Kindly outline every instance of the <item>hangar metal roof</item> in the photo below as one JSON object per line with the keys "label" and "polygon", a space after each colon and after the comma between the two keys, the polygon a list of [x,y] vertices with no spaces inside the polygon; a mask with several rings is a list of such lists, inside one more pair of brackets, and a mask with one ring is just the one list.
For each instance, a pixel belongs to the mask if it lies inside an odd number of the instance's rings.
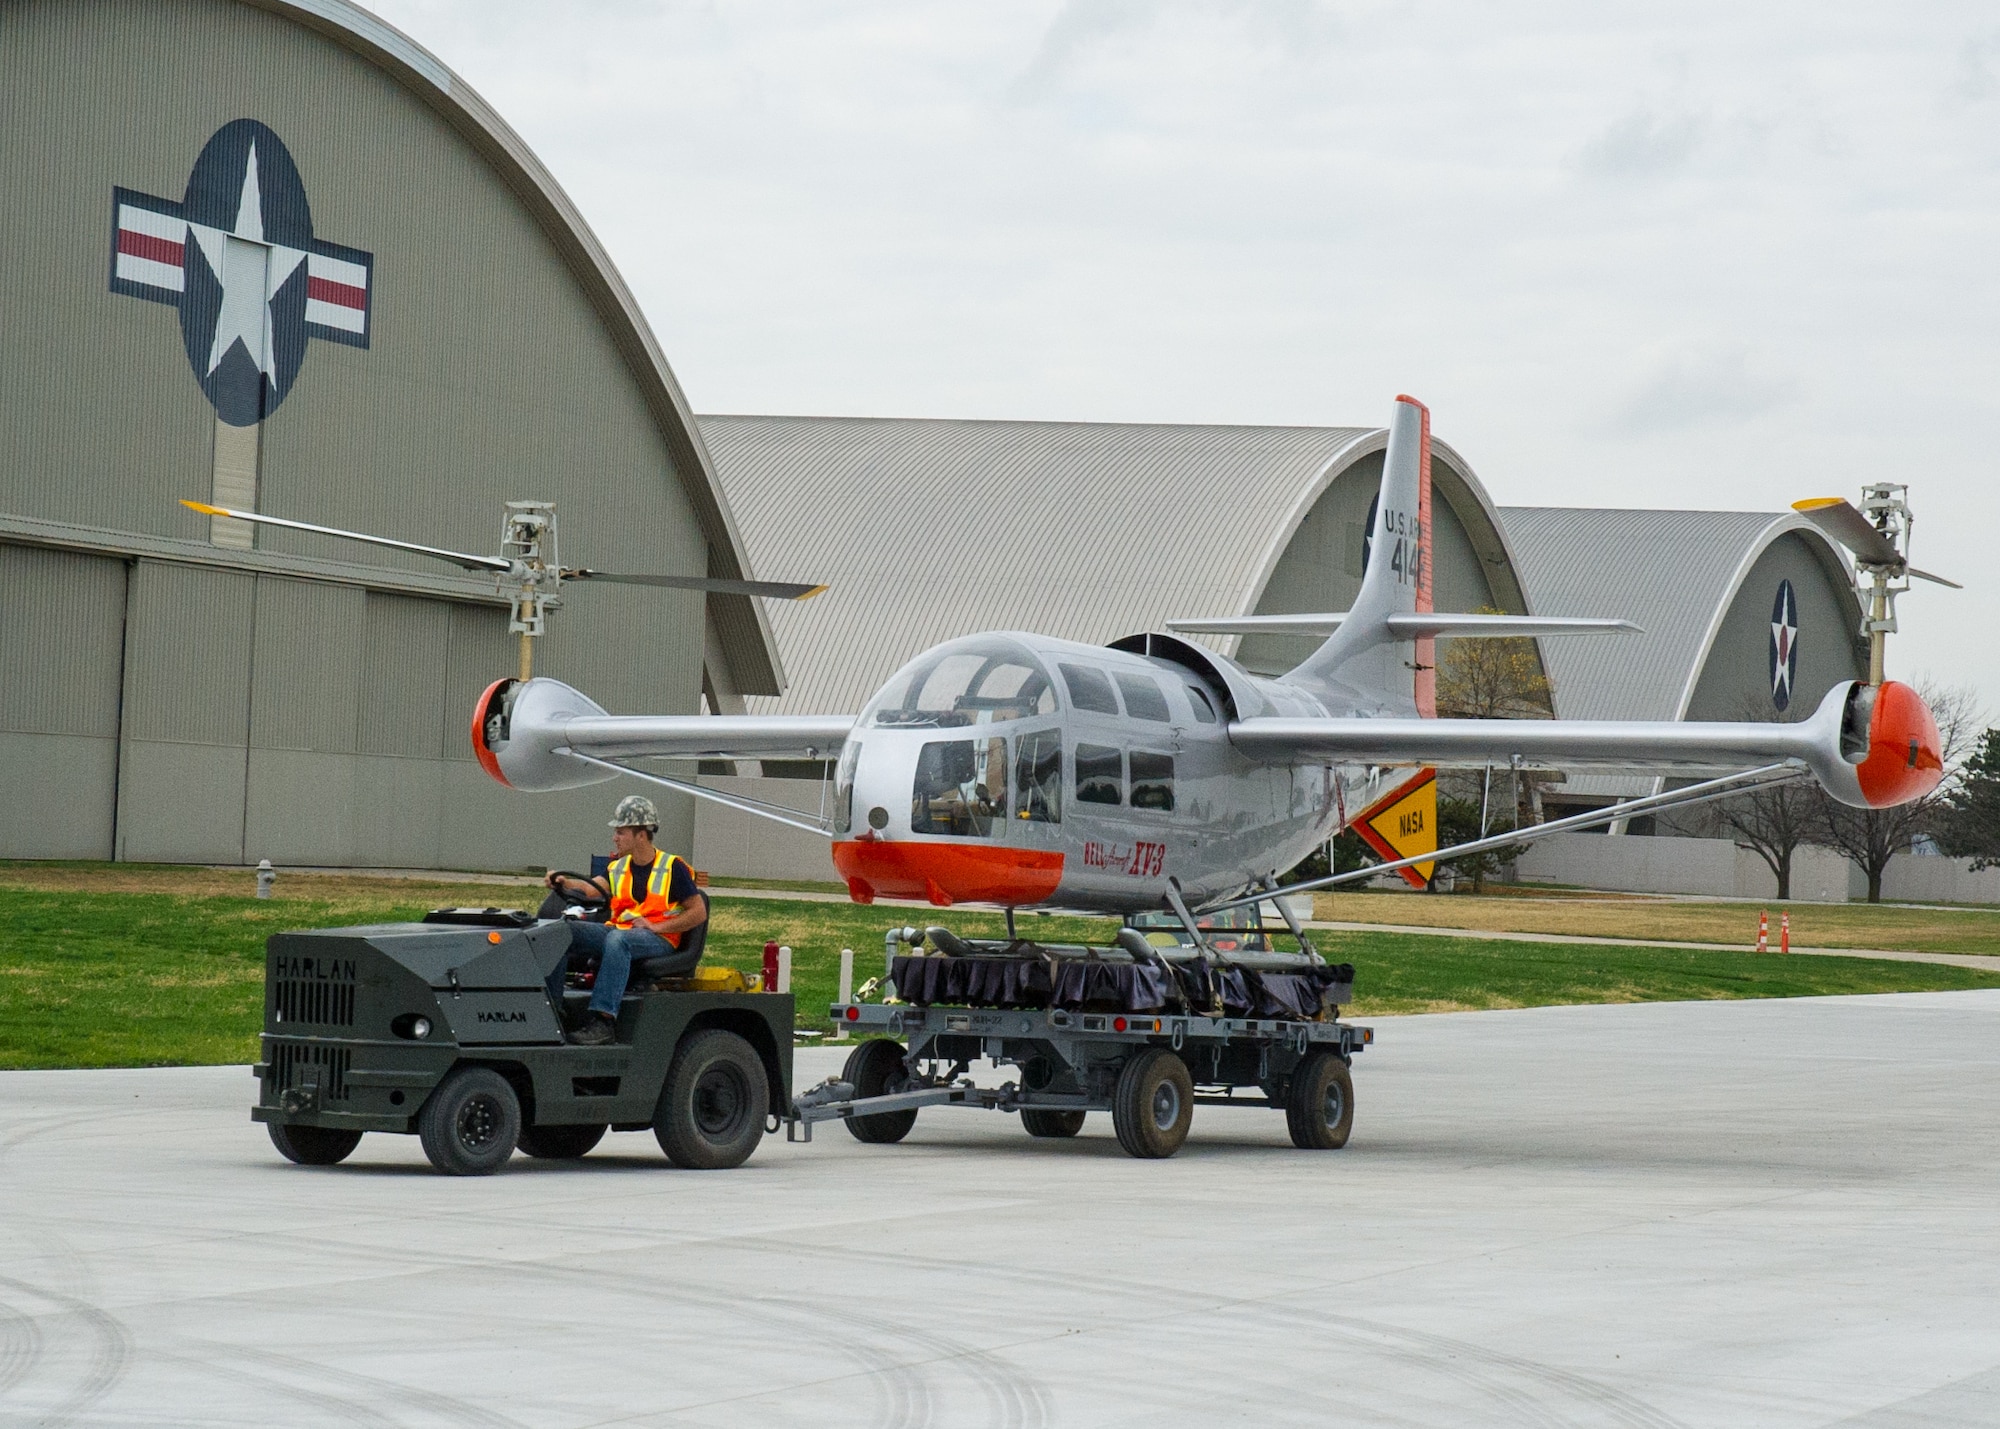
{"label": "hangar metal roof", "polygon": [[1778,538],[1794,530],[1806,535],[1836,570],[1842,558],[1816,529],[1793,513],[1505,507],[1498,512],[1520,561],[1518,568],[1534,612],[1541,615],[1612,616],[1632,619],[1644,629],[1643,635],[1546,640],[1541,646],[1561,718],[1667,720],[1684,718],[1723,617],[1758,557]]}
{"label": "hangar metal roof", "polygon": [[[1154,628],[1172,616],[1250,614],[1292,535],[1331,481],[1352,462],[1383,448],[1383,429],[1118,424],[764,416],[704,416],[699,419],[732,509],[763,567],[831,586],[814,600],[770,612],[792,679],[781,708],[795,713],[852,713],[901,664],[928,645],[983,629],[1023,629],[1096,644]],[[1438,441],[1436,469],[1461,515],[1468,496],[1484,509],[1504,562],[1504,540],[1485,493],[1457,453]]]}
{"label": "hangar metal roof", "polygon": [[[559,184],[516,132],[460,77],[404,33],[349,0],[247,0],[253,5],[308,27],[370,62],[424,101],[476,149],[538,223],[600,315],[610,339],[629,365],[654,417],[709,547],[709,576],[744,579],[753,575],[740,528],[727,502],[690,407],[643,312],[598,239]],[[745,691],[777,693],[786,683],[776,643],[761,601],[743,596],[710,595],[707,605],[736,686]]]}

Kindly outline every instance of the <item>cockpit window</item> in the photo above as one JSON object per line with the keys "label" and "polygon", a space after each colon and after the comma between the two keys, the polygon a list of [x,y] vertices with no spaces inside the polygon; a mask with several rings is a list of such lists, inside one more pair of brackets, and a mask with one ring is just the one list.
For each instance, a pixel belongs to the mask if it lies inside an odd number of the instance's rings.
{"label": "cockpit window", "polygon": [[1008,641],[978,640],[962,642],[928,653],[897,674],[879,695],[865,722],[877,727],[948,728],[1007,721],[1056,712],[1056,701],[1047,675],[1025,648]]}
{"label": "cockpit window", "polygon": [[1124,803],[1122,754],[1118,748],[1078,743],[1075,754],[1076,799],[1081,803],[1120,805]]}
{"label": "cockpit window", "polygon": [[1018,739],[1015,769],[1015,817],[1021,821],[1060,823],[1062,816],[1062,737],[1059,729],[1045,729],[1024,734]]}
{"label": "cockpit window", "polygon": [[1122,671],[1115,676],[1128,713],[1134,718],[1159,722],[1170,722],[1171,716],[1168,705],[1157,683],[1148,676]]}
{"label": "cockpit window", "polygon": [[1131,792],[1130,803],[1133,808],[1172,811],[1174,807],[1174,760],[1171,754],[1134,750],[1129,755]]}
{"label": "cockpit window", "polygon": [[1110,681],[1102,671],[1092,667],[1063,663],[1059,667],[1066,683],[1073,706],[1080,711],[1106,714],[1116,716],[1120,712],[1115,694]]}
{"label": "cockpit window", "polygon": [[925,743],[919,755],[913,788],[911,822],[912,832],[970,837],[990,837],[996,823],[1006,818],[1007,774],[1006,741],[1000,737]]}
{"label": "cockpit window", "polygon": [[834,832],[847,833],[852,827],[852,803],[853,783],[861,748],[859,741],[849,740],[844,747],[837,768],[835,788]]}

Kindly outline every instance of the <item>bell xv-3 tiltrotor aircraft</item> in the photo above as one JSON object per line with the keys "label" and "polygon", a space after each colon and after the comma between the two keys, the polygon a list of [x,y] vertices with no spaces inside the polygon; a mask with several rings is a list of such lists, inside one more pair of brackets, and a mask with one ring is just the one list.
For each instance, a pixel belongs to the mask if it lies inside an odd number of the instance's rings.
{"label": "bell xv-3 tiltrotor aircraft", "polygon": [[[483,693],[470,724],[475,753],[490,776],[519,791],[558,791],[630,774],[829,836],[833,864],[859,902],[885,896],[1174,915],[1200,944],[1196,919],[1270,898],[1278,875],[1427,767],[1550,767],[1653,772],[1700,781],[1659,795],[1423,855],[1424,862],[1742,792],[1774,782],[1810,778],[1844,804],[1883,807],[1922,797],[1942,778],[1939,731],[1912,688],[1883,678],[1835,685],[1810,717],[1796,722],[1620,722],[1428,718],[1426,680],[1436,638],[1609,635],[1638,628],[1623,620],[1431,612],[1428,560],[1429,416],[1422,404],[1403,396],[1396,402],[1360,592],[1346,613],[1172,621],[1182,633],[1278,632],[1326,637],[1305,662],[1276,679],[1253,675],[1228,658],[1172,634],[1138,634],[1103,648],[1016,631],[969,635],[918,654],[855,716],[610,715],[579,690],[546,678],[498,680]],[[838,758],[831,810],[822,821],[632,765],[639,759]],[[1868,569],[1906,574],[1894,543],[1844,502],[1800,504],[1848,546],[1873,539]],[[797,595],[812,588],[771,586],[757,593]],[[1340,877],[1372,876],[1413,857]]]}

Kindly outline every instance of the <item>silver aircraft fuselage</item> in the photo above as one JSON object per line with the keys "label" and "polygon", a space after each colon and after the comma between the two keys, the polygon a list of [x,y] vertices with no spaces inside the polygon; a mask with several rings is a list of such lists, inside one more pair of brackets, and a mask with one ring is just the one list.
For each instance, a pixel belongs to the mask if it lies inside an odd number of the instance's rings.
{"label": "silver aircraft fuselage", "polygon": [[1247,759],[1229,740],[1230,721],[1255,716],[1319,718],[1336,713],[1297,686],[1255,676],[1208,650],[1159,635],[1119,643],[1139,649],[1100,647],[1022,633],[993,633],[947,642],[914,659],[871,700],[843,745],[835,788],[833,861],[857,900],[885,896],[1126,911],[1161,908],[1170,886],[1197,903],[1296,864],[1413,769]]}

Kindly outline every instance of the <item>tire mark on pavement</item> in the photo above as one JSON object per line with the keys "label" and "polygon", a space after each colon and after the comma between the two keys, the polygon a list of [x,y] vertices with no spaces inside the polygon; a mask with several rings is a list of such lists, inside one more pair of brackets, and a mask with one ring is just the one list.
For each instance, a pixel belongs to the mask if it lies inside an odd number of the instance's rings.
{"label": "tire mark on pavement", "polygon": [[61,1308],[52,1319],[77,1319],[89,1330],[92,1343],[83,1380],[38,1422],[45,1425],[65,1425],[101,1398],[123,1377],[131,1355],[131,1337],[123,1323],[103,1309],[81,1298],[0,1275],[0,1286],[44,1300]]}

